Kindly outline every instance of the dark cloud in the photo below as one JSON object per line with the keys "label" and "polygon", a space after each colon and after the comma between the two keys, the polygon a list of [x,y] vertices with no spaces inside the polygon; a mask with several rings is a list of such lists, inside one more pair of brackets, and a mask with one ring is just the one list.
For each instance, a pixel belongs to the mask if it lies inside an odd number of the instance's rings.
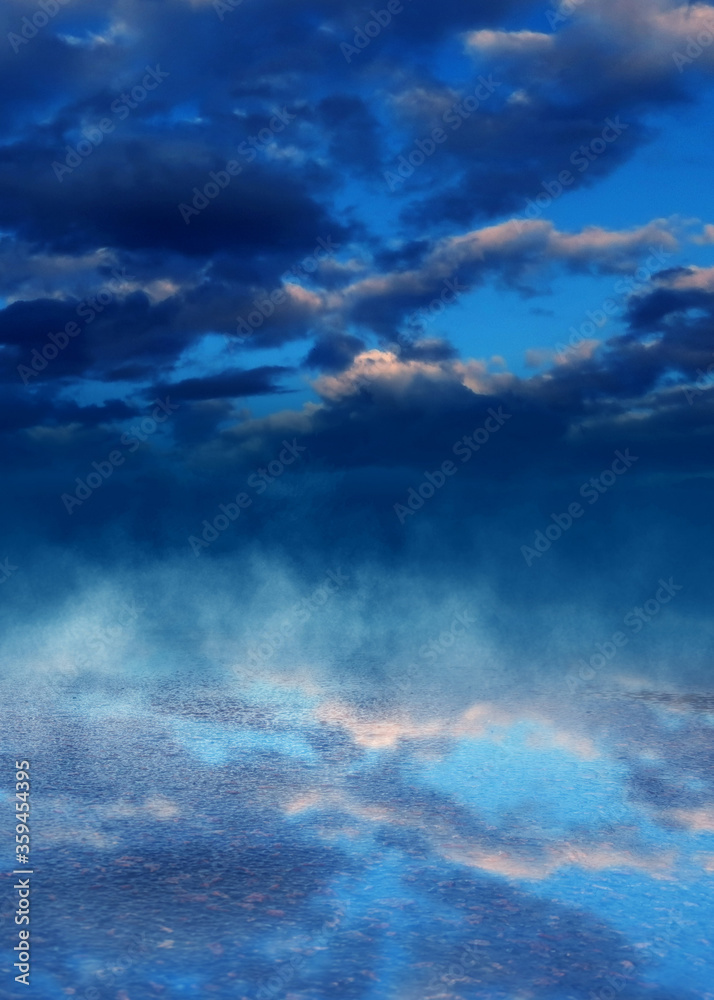
{"label": "dark cloud", "polygon": [[351,363],[355,356],[365,348],[365,342],[356,337],[344,334],[332,334],[318,339],[305,359],[305,365],[309,368],[329,372],[337,372],[345,369]]}
{"label": "dark cloud", "polygon": [[[266,251],[278,245],[291,253],[308,252],[319,236],[340,229],[304,190],[304,185],[292,175],[270,166],[249,167],[220,191],[214,182],[215,202],[195,194],[211,182],[210,172],[223,171],[231,155],[209,154],[192,140],[178,141],[169,136],[162,142],[135,139],[100,147],[55,189],[51,174],[52,150],[19,146],[4,150],[0,165],[3,192],[0,202],[0,223],[40,248],[72,253],[107,245],[132,250],[167,248],[190,256],[231,249],[242,253]],[[195,199],[202,209],[184,219],[178,207],[183,203],[193,210]]]}
{"label": "dark cloud", "polygon": [[360,168],[364,171],[376,171],[379,167],[381,159],[381,145],[378,135],[378,124],[366,103],[359,98],[351,95],[340,96],[334,95],[323,99],[318,108],[323,125],[330,137],[330,153],[333,162],[341,168],[351,170]]}
{"label": "dark cloud", "polygon": [[216,375],[186,379],[176,383],[159,385],[148,391],[151,396],[166,394],[182,400],[205,400],[228,399],[285,392],[289,391],[276,384],[274,379],[292,372],[289,368],[278,366],[264,366],[250,370],[229,370]]}

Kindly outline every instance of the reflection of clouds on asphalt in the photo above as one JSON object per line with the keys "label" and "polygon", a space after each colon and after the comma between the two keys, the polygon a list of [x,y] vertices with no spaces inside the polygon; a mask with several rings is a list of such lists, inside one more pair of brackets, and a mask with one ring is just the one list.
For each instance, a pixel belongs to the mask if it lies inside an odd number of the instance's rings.
{"label": "reflection of clouds on asphalt", "polygon": [[[110,967],[129,935],[144,927],[148,943],[114,984],[132,998],[152,982],[150,996],[206,989],[220,996],[254,996],[259,988],[303,1000],[336,992],[345,997],[512,997],[585,996],[606,986],[608,976],[624,976],[629,997],[705,997],[706,935],[683,934],[685,916],[695,927],[713,916],[703,883],[714,870],[714,780],[695,757],[712,732],[699,704],[679,699],[674,732],[661,712],[668,699],[616,695],[559,708],[555,702],[474,704],[448,716],[410,705],[388,708],[369,698],[353,703],[301,680],[295,686],[263,684],[240,694],[214,686],[148,688],[116,703],[96,692],[32,722],[29,749],[35,758],[35,862],[43,874],[43,900],[36,908],[37,931],[48,941],[51,963],[37,957],[37,977],[50,990],[98,986],[97,968]],[[665,994],[683,957],[692,964],[688,990]],[[85,959],[77,960],[70,926],[76,923],[85,937]],[[320,933],[336,906],[343,914],[333,933]],[[682,789],[679,800],[660,793],[675,780]]]}

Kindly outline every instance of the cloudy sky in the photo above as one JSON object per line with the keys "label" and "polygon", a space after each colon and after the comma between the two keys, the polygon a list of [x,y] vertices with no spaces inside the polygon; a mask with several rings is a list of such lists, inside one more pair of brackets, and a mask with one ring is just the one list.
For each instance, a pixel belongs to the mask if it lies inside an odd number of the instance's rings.
{"label": "cloudy sky", "polygon": [[[6,38],[0,162],[1,432],[5,454],[3,612],[14,624],[86,594],[94,572],[110,587],[121,570],[166,567],[167,586],[203,602],[211,566],[231,565],[243,603],[256,597],[255,568],[301,577],[307,587],[341,561],[370,576],[361,596],[391,634],[409,633],[420,595],[461,583],[486,588],[503,649],[528,649],[536,670],[573,654],[564,608],[571,605],[588,646],[621,610],[647,597],[662,574],[687,576],[688,671],[701,672],[708,643],[709,513],[714,217],[709,182],[714,13],[706,4],[580,2],[560,8],[493,2],[473,12],[460,3],[397,2],[373,13],[357,4],[175,2],[49,5],[49,13],[15,0],[2,13]],[[680,648],[674,622],[656,641]],[[238,519],[221,511],[243,493]],[[384,657],[381,626],[369,638]]]}
{"label": "cloudy sky", "polygon": [[[636,491],[637,520],[683,520],[706,488],[712,358],[708,332],[713,288],[709,112],[714,20],[710,6],[583,1],[560,8],[493,2],[474,12],[454,1],[426,7],[418,0],[376,14],[350,3],[162,3],[51,4],[49,13],[15,0],[3,9],[2,84],[14,98],[3,106],[0,161],[2,432],[7,459],[4,501],[9,565],[26,564],[36,545],[118,556],[136,545],[183,554],[194,524],[239,491],[244,473],[279,455],[284,438],[299,438],[306,457],[266,499],[269,507],[281,490],[315,490],[331,510],[297,532],[316,547],[347,510],[360,524],[333,529],[341,544],[363,531],[365,545],[406,547],[435,520],[465,536],[459,549],[470,548],[484,523],[509,514],[515,542],[528,543],[556,502],[566,506],[580,482],[611,466],[616,450],[630,446],[639,461],[604,506],[615,519],[625,493]],[[420,517],[400,518],[394,508],[451,454],[455,442],[482,425],[492,404],[510,414],[497,438],[471,457]],[[223,551],[261,533],[268,507],[258,505],[220,542]],[[122,462],[105,477],[93,467],[118,448]],[[582,524],[559,548],[573,552],[591,529]],[[516,510],[530,508],[521,528]]]}
{"label": "cloudy sky", "polygon": [[[0,600],[7,696],[20,720],[28,678],[41,696],[31,747],[93,746],[103,729],[120,767],[104,786],[100,759],[85,789],[73,762],[65,788],[46,757],[47,803],[85,799],[92,820],[47,831],[48,859],[76,834],[88,852],[114,852],[120,823],[154,824],[145,836],[158,844],[171,823],[179,842],[197,805],[174,787],[157,743],[157,781],[131,801],[121,729],[170,733],[176,765],[230,783],[249,736],[248,808],[267,811],[267,828],[317,857],[336,821],[373,831],[340,844],[343,870],[361,872],[370,836],[385,850],[374,898],[396,897],[398,880],[495,879],[514,905],[535,878],[563,912],[546,914],[530,894],[525,923],[573,921],[584,954],[598,937],[606,958],[584,981],[571,964],[558,994],[535,959],[510,981],[506,951],[482,982],[442,996],[579,999],[625,968],[635,992],[662,1000],[707,997],[704,944],[685,959],[671,938],[664,972],[651,942],[640,970],[636,929],[664,879],[684,906],[683,884],[713,870],[710,690],[714,392],[713,5],[665,0],[567,0],[559,6],[510,0],[392,0],[372,6],[348,0],[10,0],[0,10],[0,381],[0,435],[4,460]],[[384,985],[334,988],[334,968],[318,965],[289,997],[425,997],[415,953],[366,953],[359,961]],[[152,982],[173,990],[232,989],[217,930],[203,972],[191,981],[192,943],[169,971],[150,959]],[[613,868],[607,891],[637,895],[636,918],[597,899],[586,925],[572,894]],[[515,817],[531,825],[551,767],[566,790],[528,842],[511,833]],[[355,889],[328,867],[315,884],[352,906],[354,934],[365,933]],[[257,962],[237,995],[254,996],[275,954],[247,934],[242,946]],[[620,819],[604,831],[576,814],[586,786]],[[96,970],[75,960],[41,988],[91,983]],[[295,786],[255,784],[266,760],[282,760]],[[497,784],[534,783],[529,801],[497,794]],[[417,781],[405,828],[384,801],[405,802]],[[477,806],[470,780],[497,771]],[[30,754],[19,729],[6,746],[8,755]],[[195,686],[209,684],[214,700],[199,712]],[[300,917],[313,935],[322,909]],[[430,867],[414,874],[416,844]],[[565,944],[551,968],[567,966]]]}

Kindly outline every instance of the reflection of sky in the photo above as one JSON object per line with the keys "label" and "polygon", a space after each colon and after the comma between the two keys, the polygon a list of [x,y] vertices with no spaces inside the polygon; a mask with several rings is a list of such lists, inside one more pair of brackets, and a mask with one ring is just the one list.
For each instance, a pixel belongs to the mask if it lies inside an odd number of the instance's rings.
{"label": "reflection of sky", "polygon": [[[714,913],[714,789],[701,748],[711,746],[711,718],[694,701],[621,695],[556,710],[555,703],[479,705],[445,719],[394,706],[390,711],[341,703],[316,688],[292,690],[282,685],[189,691],[169,685],[117,697],[67,691],[60,708],[47,701],[29,722],[4,722],[3,748],[8,759],[20,745],[32,764],[34,989],[47,998],[67,989],[119,999],[189,996],[319,998],[489,998],[549,1000],[609,996],[608,981],[626,998],[710,998],[712,962],[708,933]],[[14,936],[9,893],[2,914],[6,942]],[[11,850],[5,846],[4,869],[13,868]]]}

